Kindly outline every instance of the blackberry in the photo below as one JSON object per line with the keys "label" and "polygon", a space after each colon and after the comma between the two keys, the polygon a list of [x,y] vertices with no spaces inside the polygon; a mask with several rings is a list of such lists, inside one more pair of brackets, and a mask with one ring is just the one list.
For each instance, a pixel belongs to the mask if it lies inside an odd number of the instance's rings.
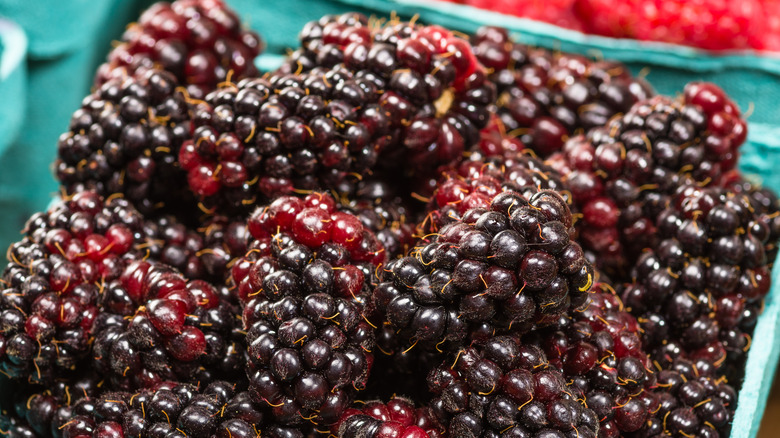
{"label": "blackberry", "polygon": [[634,435],[639,438],[652,437],[672,437],[679,438],[692,436],[708,438],[726,437],[730,435],[731,426],[737,402],[737,391],[722,378],[716,378],[703,372],[690,362],[678,359],[669,369],[662,370],[657,373],[657,385],[658,411],[653,419],[649,420],[645,430]]}
{"label": "blackberry", "polygon": [[102,393],[100,379],[94,371],[89,369],[78,375],[60,376],[45,388],[35,387],[15,388],[13,401],[16,414],[24,423],[29,424],[35,437],[55,437],[59,438],[64,436],[62,425],[70,421],[72,417],[91,413],[95,408],[94,400]]}
{"label": "blackberry", "polygon": [[[39,436],[65,437],[86,435],[97,436],[134,436],[144,438],[148,437],[171,436],[242,438],[258,437],[263,430],[263,436],[280,436],[303,437],[302,432],[279,427],[268,420],[264,411],[254,403],[244,388],[246,382],[215,381],[208,385],[198,386],[180,383],[167,382],[150,389],[144,389],[137,392],[104,391],[101,395],[81,399],[72,406],[63,405],[58,411],[66,411],[70,414],[66,418],[58,413],[50,420],[52,433]],[[33,397],[30,414],[35,415],[36,410],[41,412],[42,404],[38,402],[43,396]],[[265,433],[269,431],[284,432],[288,435]]]}
{"label": "blackberry", "polygon": [[9,438],[40,438],[29,425],[18,417],[4,412],[0,412],[0,427],[5,433],[3,434]]}
{"label": "blackberry", "polygon": [[397,194],[386,181],[374,180],[369,180],[358,185],[355,194],[344,199],[340,202],[339,209],[357,216],[365,228],[375,233],[387,253],[387,257],[391,260],[406,255],[415,242],[413,218],[414,214],[408,203]]}
{"label": "blackberry", "polygon": [[654,93],[648,83],[642,79],[633,77],[624,65],[609,61],[592,61],[580,55],[556,53],[543,49],[531,47],[511,40],[506,29],[490,26],[480,27],[472,38],[475,56],[490,71],[489,80],[495,84],[498,91],[498,116],[510,136],[516,136],[527,147],[544,157],[560,150],[569,136],[604,125],[616,114],[625,113],[637,102],[651,97]]}
{"label": "blackberry", "polygon": [[719,369],[727,361],[726,353],[742,357],[747,346],[745,340],[733,345],[743,337],[741,332],[750,333],[755,322],[755,314],[769,290],[770,276],[764,246],[769,235],[769,228],[745,195],[738,195],[716,187],[682,186],[671,198],[667,207],[662,210],[656,222],[660,242],[643,253],[632,271],[635,282],[626,286],[622,294],[624,303],[642,324],[648,349],[663,348],[657,358],[680,355],[697,361],[697,366]]}
{"label": "blackberry", "polygon": [[558,437],[596,437],[599,425],[597,415],[582,403],[582,393],[575,387],[567,384],[564,375],[554,368],[548,367],[545,355],[537,346],[523,344],[517,338],[506,336],[492,337],[483,347],[470,347],[459,351],[429,374],[429,390],[436,395],[430,406],[439,419],[447,428],[448,436],[467,437],[531,436]]}
{"label": "blackberry", "polygon": [[336,202],[328,194],[314,193],[305,198],[281,197],[268,206],[259,208],[248,221],[248,228],[253,237],[248,254],[232,267],[232,280],[244,305],[244,320],[250,363],[247,369],[251,393],[256,401],[271,408],[272,416],[282,424],[295,425],[310,421],[323,431],[337,421],[354,399],[356,391],[365,387],[373,361],[374,331],[363,315],[365,296],[371,289],[375,273],[384,261],[384,251],[374,234],[364,229],[357,217],[336,210]]}
{"label": "blackberry", "polygon": [[437,166],[457,160],[463,151],[479,140],[479,130],[486,125],[495,96],[495,87],[487,78],[484,70],[475,57],[468,41],[439,26],[428,26],[392,19],[384,25],[374,26],[362,14],[351,13],[338,16],[325,16],[306,25],[300,34],[301,47],[292,53],[282,72],[308,71],[314,68],[340,66],[369,81],[383,92],[376,108],[379,113],[389,115],[391,141],[400,147],[390,149],[395,153],[386,162],[403,164],[402,171],[410,169],[423,174],[428,173]]}
{"label": "blackberry", "polygon": [[377,401],[369,401],[361,404],[360,409],[352,408],[345,411],[338,423],[336,429],[340,438],[377,438],[388,437],[411,438],[436,438],[444,436],[444,431],[429,407],[415,408],[415,403],[411,400],[401,397],[394,397],[387,402]]}
{"label": "blackberry", "polygon": [[107,62],[99,67],[95,82],[99,86],[118,77],[131,76],[150,69],[161,68],[173,74],[191,97],[201,99],[221,82],[257,76],[254,59],[262,51],[263,43],[256,33],[241,28],[240,18],[221,0],[177,0],[172,3],[160,2],[153,5],[142,14],[138,22],[130,25],[123,35],[120,43],[109,53]]}
{"label": "blackberry", "polygon": [[572,306],[577,307],[585,301],[593,281],[593,270],[578,244],[568,239],[572,218],[565,201],[557,192],[542,190],[527,198],[516,192],[491,193],[485,204],[464,212],[463,217],[446,225],[428,241],[422,241],[412,254],[388,264],[383,281],[374,291],[371,298],[371,316],[377,325],[388,323],[407,346],[419,343],[428,349],[446,347],[458,348],[471,341],[482,341],[500,330],[526,331],[536,324],[543,325],[554,323]]}
{"label": "blackberry", "polygon": [[[551,366],[560,371],[572,385],[585,394],[586,405],[595,412],[600,422],[599,436],[612,436],[612,432],[623,434],[643,430],[648,420],[655,418],[658,402],[655,392],[656,380],[650,362],[642,345],[638,321],[622,308],[622,304],[617,297],[608,292],[595,292],[581,308],[562,318],[559,327],[532,332],[523,339],[538,346],[544,350]],[[593,287],[609,290],[609,284],[599,282]]]}
{"label": "blackberry", "polygon": [[92,189],[105,196],[122,194],[135,203],[143,213],[148,214],[167,206],[170,212],[187,212],[194,208],[195,203],[181,187],[186,177],[175,161],[182,142],[191,137],[190,118],[185,95],[177,89],[177,80],[168,72],[152,69],[143,73],[107,81],[82,101],[81,107],[72,115],[68,132],[61,135],[58,144],[58,157],[55,164],[56,176],[68,194],[85,189]]}
{"label": "blackberry", "polygon": [[565,175],[575,204],[583,216],[579,228],[579,235],[584,247],[599,261],[600,267],[619,281],[627,281],[625,274],[643,248],[653,246],[657,230],[654,221],[675,189],[682,185],[694,182],[704,185],[713,185],[736,164],[737,148],[745,141],[746,125],[735,105],[713,84],[691,83],[686,86],[683,98],[675,100],[661,96],[637,103],[623,116],[614,118],[604,127],[591,130],[586,137],[575,137],[568,141],[563,151],[550,158],[551,165]]}
{"label": "blackberry", "polygon": [[194,131],[192,141],[187,141],[180,151],[179,162],[188,175],[189,187],[208,209],[219,212],[244,212],[261,201],[292,193],[296,190],[336,189],[345,184],[349,185],[374,169],[379,155],[389,144],[386,138],[391,128],[387,115],[377,106],[382,92],[370,81],[341,68],[325,69],[319,68],[303,74],[274,75],[270,77],[240,81],[237,85],[225,86],[207,95],[204,101],[193,106]]}
{"label": "blackberry", "polygon": [[143,230],[143,217],[124,199],[115,197],[104,200],[94,192],[79,192],[72,197],[56,202],[47,212],[34,214],[27,222],[22,240],[11,245],[8,251],[9,262],[4,268],[0,282],[3,288],[0,298],[0,369],[5,376],[43,383],[49,381],[58,374],[74,368],[80,359],[88,354],[94,325],[107,299],[104,286],[118,279],[129,261],[143,256],[140,249],[146,242]]}
{"label": "blackberry", "polygon": [[780,201],[775,193],[769,189],[758,184],[750,181],[737,170],[732,170],[723,176],[720,184],[730,191],[739,194],[748,196],[751,205],[762,220],[766,222],[769,226],[769,236],[764,246],[768,262],[770,267],[772,266],[777,257],[778,249],[778,243],[780,239]]}
{"label": "blackberry", "polygon": [[[418,234],[425,235],[438,232],[442,227],[463,217],[468,210],[475,208],[488,209],[491,199],[502,191],[515,191],[528,198],[541,190],[554,191],[563,199],[567,205],[571,202],[568,190],[559,173],[538,159],[524,152],[506,151],[500,155],[487,155],[475,149],[468,157],[455,166],[440,169],[438,178],[431,178],[422,186],[418,186],[418,197],[428,200],[424,218],[418,227]],[[567,228],[570,232],[574,232],[569,219]]]}
{"label": "blackberry", "polygon": [[207,383],[215,379],[235,375],[245,368],[246,361],[244,337],[238,308],[232,304],[232,298],[226,287],[219,289],[202,280],[188,281],[171,267],[157,262],[137,261],[129,265],[117,280],[105,286],[104,298],[112,303],[104,306],[106,313],[101,316],[94,331],[93,356],[92,366],[108,379],[113,388],[128,390],[152,387],[164,381],[197,382]]}

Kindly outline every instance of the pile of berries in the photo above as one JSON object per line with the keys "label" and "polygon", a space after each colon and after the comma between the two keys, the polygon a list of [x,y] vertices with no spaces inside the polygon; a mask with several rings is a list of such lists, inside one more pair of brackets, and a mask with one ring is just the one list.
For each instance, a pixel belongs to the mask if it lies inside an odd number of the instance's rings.
{"label": "pile of berries", "polygon": [[179,0],[152,6],[128,31],[96,75],[97,89],[83,101],[60,140],[54,169],[62,185],[62,198],[28,220],[21,239],[10,246],[0,280],[0,369],[12,391],[0,403],[0,432],[15,437],[270,438],[463,438],[727,437],[730,431],[751,336],[771,285],[770,274],[780,235],[780,200],[735,170],[747,125],[736,105],[714,84],[692,82],[678,99],[659,95],[620,65],[514,44],[503,29],[484,27],[468,38],[442,27],[392,19],[383,23],[355,13],[324,17],[303,27],[299,44],[279,70],[260,76],[252,63],[262,44],[220,0]]}
{"label": "pile of berries", "polygon": [[688,1],[684,0],[625,0],[618,2],[607,0],[557,0],[541,2],[530,0],[446,0],[479,8],[553,24],[565,28],[581,32],[618,38],[624,38],[680,44],[714,51],[750,49],[775,52],[780,51],[780,22],[777,18],[780,4],[773,0],[746,0],[739,3],[715,0]]}

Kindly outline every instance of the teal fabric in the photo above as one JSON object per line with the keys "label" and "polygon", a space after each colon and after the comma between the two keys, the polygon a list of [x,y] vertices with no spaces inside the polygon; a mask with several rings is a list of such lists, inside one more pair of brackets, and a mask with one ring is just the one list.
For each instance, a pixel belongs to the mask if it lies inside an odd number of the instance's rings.
{"label": "teal fabric", "polygon": [[118,38],[128,22],[139,14],[135,1],[113,0],[112,8],[93,9],[93,13],[98,14],[101,24],[84,37],[88,43],[77,50],[51,60],[28,60],[26,112],[23,105],[8,110],[17,112],[25,118],[17,141],[0,156],[0,249],[19,239],[19,232],[30,215],[45,208],[58,189],[53,176],[52,165],[55,158],[58,137],[67,129],[71,114],[90,91],[94,72],[99,64],[104,60],[112,40]]}
{"label": "teal fabric", "polygon": [[25,31],[30,41],[29,51],[32,58],[37,59],[48,59],[63,55],[89,45],[95,30],[103,24],[107,11],[117,3],[115,0],[0,0],[0,16],[8,17],[20,25]]}
{"label": "teal fabric", "polygon": [[260,33],[267,45],[266,53],[279,54],[284,54],[288,48],[296,47],[298,34],[306,23],[328,14],[338,14],[353,11],[361,12],[369,15],[375,11],[360,6],[360,1],[353,4],[344,4],[331,0],[225,0],[229,5],[238,11],[243,21],[256,31]]}
{"label": "teal fabric", "polygon": [[25,57],[27,45],[27,40],[21,28],[10,21],[0,18],[0,95],[2,99],[0,103],[0,155],[15,141],[20,131],[23,120],[26,101],[26,68]]}

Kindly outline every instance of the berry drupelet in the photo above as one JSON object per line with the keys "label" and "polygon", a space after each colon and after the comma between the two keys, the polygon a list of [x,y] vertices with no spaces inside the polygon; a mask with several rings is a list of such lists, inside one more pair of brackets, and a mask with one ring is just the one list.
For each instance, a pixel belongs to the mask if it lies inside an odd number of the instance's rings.
{"label": "berry drupelet", "polygon": [[415,408],[414,401],[401,397],[394,397],[385,403],[377,400],[361,403],[360,408],[351,408],[346,410],[335,427],[338,438],[438,438],[444,436],[444,431],[429,407]]}
{"label": "berry drupelet", "polygon": [[[437,178],[428,178],[418,184],[416,197],[428,200],[424,217],[418,227],[418,234],[425,235],[438,232],[444,225],[461,219],[468,210],[475,208],[489,209],[490,199],[504,191],[515,191],[528,199],[541,190],[554,192],[565,201],[569,217],[568,205],[571,201],[568,190],[559,173],[538,159],[526,153],[507,150],[497,155],[490,155],[475,148],[468,157],[456,165],[439,169]],[[573,219],[567,219],[567,228],[571,233]]]}
{"label": "berry drupelet", "polygon": [[487,79],[485,71],[475,57],[468,41],[439,26],[427,26],[393,19],[384,25],[374,26],[361,14],[352,13],[339,16],[327,16],[307,24],[300,34],[301,48],[292,53],[286,65],[280,69],[284,72],[308,71],[319,66],[341,66],[368,80],[383,92],[376,109],[381,114],[389,114],[393,142],[400,146],[391,150],[401,154],[387,161],[405,164],[413,170],[422,173],[429,172],[437,166],[457,160],[462,152],[478,141],[480,131],[487,123],[491,106],[495,99],[495,86]]}
{"label": "berry drupelet", "polygon": [[[563,317],[558,327],[531,332],[523,340],[538,346],[544,350],[551,366],[560,371],[571,384],[584,394],[587,406],[595,412],[600,422],[599,436],[608,437],[644,430],[647,420],[654,418],[659,404],[654,390],[656,381],[648,357],[642,346],[638,321],[622,308],[622,304],[616,296],[606,292],[595,292],[582,307]],[[599,282],[593,287],[609,290],[608,284]]]}
{"label": "berry drupelet", "polygon": [[654,94],[649,85],[642,79],[633,77],[625,66],[616,62],[602,61],[592,61],[582,56],[558,53],[513,42],[505,29],[487,26],[477,30],[472,40],[476,57],[490,72],[489,78],[496,86],[498,93],[498,115],[506,131],[516,135],[523,144],[541,156],[545,157],[561,149],[569,136],[607,123],[613,115],[627,112],[634,103],[646,99]]}
{"label": "berry drupelet", "polygon": [[338,210],[353,214],[358,217],[365,228],[375,233],[387,253],[387,257],[391,260],[406,255],[415,242],[413,216],[409,203],[402,199],[386,180],[370,180],[359,183],[354,194],[346,197],[340,201]]}
{"label": "berry drupelet", "polygon": [[[201,386],[179,383],[167,382],[135,392],[104,391],[101,395],[82,398],[71,405],[63,403],[51,417],[38,424],[48,421],[52,432],[40,434],[41,437],[64,438],[79,436],[152,438],[156,437],[229,438],[253,438],[261,436],[285,436],[302,438],[304,433],[275,426],[267,420],[264,411],[250,399],[248,392],[242,389],[246,382],[215,381],[210,384]],[[50,407],[50,397],[35,394],[31,399],[29,414],[37,417],[45,415]],[[60,412],[68,412],[66,417]]]}
{"label": "berry drupelet", "polygon": [[599,421],[594,412],[582,403],[583,395],[576,387],[568,385],[565,376],[557,370],[548,366],[546,358],[542,350],[535,346],[523,343],[514,337],[498,336],[492,338],[481,347],[470,347],[459,351],[429,374],[429,390],[436,395],[430,405],[436,416],[447,429],[448,437],[537,437],[562,438],[566,437],[595,438],[599,427]]}
{"label": "berry drupelet", "polygon": [[657,382],[656,397],[658,401],[655,417],[648,420],[647,425],[643,430],[631,436],[636,438],[665,437],[683,438],[692,436],[704,438],[722,438],[730,436],[731,425],[737,403],[737,393],[733,387],[727,383],[724,378],[717,378],[699,369],[689,361],[678,359],[668,368],[657,372]]}
{"label": "berry drupelet", "polygon": [[95,328],[92,365],[116,388],[126,390],[151,387],[165,380],[208,383],[216,378],[232,376],[242,371],[246,366],[245,343],[238,309],[226,287],[217,288],[202,280],[188,281],[171,267],[157,262],[137,261],[128,265],[118,280],[106,285],[104,313],[100,316]]}
{"label": "berry drupelet", "polygon": [[0,412],[0,430],[3,430],[5,437],[12,438],[44,438],[35,433],[34,429],[24,421],[16,416],[3,411],[4,412]]}
{"label": "berry drupelet", "polygon": [[446,225],[427,241],[423,240],[411,255],[391,262],[385,271],[384,280],[374,291],[371,298],[371,315],[376,325],[389,324],[407,346],[420,343],[428,348],[458,348],[472,341],[482,342],[499,330],[526,331],[536,324],[543,325],[553,323],[572,306],[577,307],[585,301],[593,281],[593,271],[578,244],[570,240],[568,231],[572,221],[571,213],[562,197],[555,192],[542,190],[527,198],[516,192],[503,192],[495,195],[486,203],[466,211],[461,218]]}
{"label": "berry drupelet", "polygon": [[20,420],[29,424],[36,437],[53,437],[60,438],[64,436],[62,425],[70,421],[72,417],[80,415],[89,415],[94,409],[94,401],[105,390],[98,375],[91,369],[85,369],[79,375],[59,376],[44,388],[38,386],[13,388],[12,400],[16,414]]}
{"label": "berry drupelet", "polygon": [[748,196],[751,205],[755,211],[769,226],[769,236],[765,244],[765,251],[770,268],[776,259],[778,251],[778,243],[780,243],[780,201],[775,193],[771,190],[747,179],[737,170],[732,170],[724,175],[721,181],[720,185],[737,194]]}
{"label": "berry drupelet", "polygon": [[263,43],[255,32],[242,29],[239,17],[221,0],[178,0],[172,3],[162,2],[154,4],[142,14],[138,22],[130,25],[123,35],[120,43],[109,53],[107,62],[100,67],[96,76],[97,86],[118,77],[132,76],[137,73],[156,68],[161,68],[173,74],[191,97],[200,99],[222,82],[258,75],[253,60],[262,50]]}
{"label": "berry drupelet", "polygon": [[185,142],[179,153],[180,166],[187,172],[190,189],[203,203],[202,209],[220,212],[246,212],[261,201],[292,193],[297,190],[338,190],[345,185],[350,186],[376,166],[378,156],[389,145],[390,119],[378,106],[381,90],[371,81],[342,68],[319,68],[300,75],[287,74],[247,80],[215,90],[192,107],[194,130],[192,141]]}
{"label": "berry drupelet", "polygon": [[652,246],[657,232],[654,221],[675,189],[687,183],[695,182],[701,185],[716,184],[736,163],[737,149],[746,139],[746,125],[734,103],[715,85],[704,83],[691,83],[686,86],[684,96],[676,100],[661,96],[637,103],[624,116],[613,118],[606,126],[591,130],[586,137],[581,136],[570,139],[561,152],[553,155],[548,162],[566,176],[567,183],[578,211],[582,213],[579,229],[579,235],[585,249],[591,252],[601,268],[618,281],[627,281],[626,275],[641,250]]}
{"label": "berry drupelet", "polygon": [[89,353],[93,327],[106,298],[104,286],[118,279],[128,261],[143,256],[140,247],[144,245],[143,218],[125,199],[115,197],[104,200],[94,192],[78,192],[73,197],[56,202],[47,212],[34,214],[27,222],[24,239],[11,245],[7,253],[9,260],[2,273],[0,304],[0,368],[4,375],[44,383],[58,374],[74,368],[79,360]]}
{"label": "berry drupelet", "polygon": [[320,430],[327,430],[353,402],[356,391],[365,387],[373,361],[374,331],[363,315],[365,296],[371,290],[375,274],[385,260],[383,248],[373,233],[364,229],[357,217],[337,210],[335,201],[328,194],[312,193],[305,198],[281,197],[268,206],[259,208],[249,219],[248,228],[253,238],[248,254],[232,266],[232,280],[244,305],[244,321],[250,362],[247,370],[251,394],[257,402],[269,407],[274,418],[282,424],[295,425],[311,422]]}
{"label": "berry drupelet", "polygon": [[184,93],[176,90],[177,81],[170,73],[153,69],[139,75],[113,79],[103,84],[82,102],[82,106],[72,116],[68,132],[61,135],[58,144],[58,156],[55,166],[56,176],[68,194],[85,189],[93,189],[105,196],[121,193],[134,203],[146,215],[166,206],[172,212],[190,211],[195,203],[182,188],[187,176],[175,161],[183,141],[191,137],[189,112]]}
{"label": "berry drupelet", "polygon": [[769,235],[769,227],[747,197],[714,187],[683,186],[671,197],[668,205],[659,214],[655,225],[658,231],[659,242],[641,255],[632,272],[635,281],[626,286],[622,294],[625,305],[638,318],[644,331],[644,340],[648,350],[660,349],[659,354],[653,355],[662,365],[680,355],[693,359],[699,368],[720,368],[728,358],[743,356],[758,312],[770,286],[770,273],[764,247]]}

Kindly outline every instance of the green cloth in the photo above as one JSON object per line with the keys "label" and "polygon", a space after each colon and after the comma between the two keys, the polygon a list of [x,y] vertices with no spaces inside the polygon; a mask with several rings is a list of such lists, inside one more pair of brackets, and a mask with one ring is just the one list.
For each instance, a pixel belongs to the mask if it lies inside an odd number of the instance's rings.
{"label": "green cloth", "polygon": [[91,12],[100,25],[92,28],[78,49],[52,59],[27,61],[27,85],[26,106],[24,100],[19,105],[2,100],[2,112],[9,111],[23,118],[23,124],[16,142],[0,156],[0,249],[19,239],[19,232],[30,215],[45,208],[58,191],[57,184],[53,176],[52,164],[56,156],[57,141],[60,135],[67,130],[71,114],[78,108],[82,99],[89,94],[95,70],[105,58],[112,40],[119,38],[127,23],[139,14],[135,1],[112,0],[113,7],[94,8]]}
{"label": "green cloth", "polygon": [[25,57],[27,45],[27,40],[21,28],[10,21],[0,18],[0,95],[3,99],[0,103],[0,154],[2,154],[18,136],[23,122],[26,99],[26,68]]}
{"label": "green cloth", "polygon": [[23,28],[30,41],[29,50],[30,57],[36,59],[50,59],[85,47],[90,44],[96,30],[103,25],[107,13],[115,4],[116,0],[0,0],[0,15],[10,18]]}

